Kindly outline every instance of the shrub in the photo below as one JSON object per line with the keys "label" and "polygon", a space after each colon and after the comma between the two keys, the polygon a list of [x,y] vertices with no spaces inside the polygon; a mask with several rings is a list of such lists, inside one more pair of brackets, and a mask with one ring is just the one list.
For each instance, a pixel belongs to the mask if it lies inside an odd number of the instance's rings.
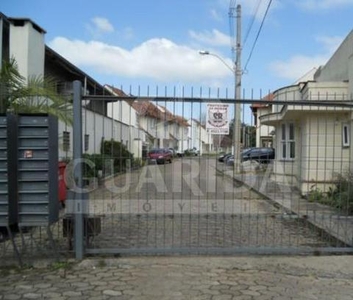
{"label": "shrub", "polygon": [[349,171],[344,174],[345,175],[340,174],[336,174],[335,187],[329,190],[328,195],[331,200],[331,205],[336,208],[348,214],[352,214],[353,212],[353,173]]}
{"label": "shrub", "polygon": [[312,186],[309,193],[308,194],[307,198],[309,202],[321,202],[323,200],[324,196],[323,192],[319,189],[314,186]]}
{"label": "shrub", "polygon": [[[125,145],[120,142],[112,140],[108,141],[102,141],[101,149],[101,153],[105,161],[106,160],[112,159],[113,160],[114,172],[115,173],[126,171],[126,167],[128,163],[132,164],[133,160],[133,154],[130,153],[127,149]],[[105,170],[104,171],[106,174]]]}
{"label": "shrub", "polygon": [[102,171],[103,169],[103,163],[104,165],[103,156],[100,154],[83,154],[83,159],[85,159],[93,163],[93,165],[89,164],[91,163],[86,163],[83,165],[83,169],[84,177],[89,178],[98,177],[99,171]]}

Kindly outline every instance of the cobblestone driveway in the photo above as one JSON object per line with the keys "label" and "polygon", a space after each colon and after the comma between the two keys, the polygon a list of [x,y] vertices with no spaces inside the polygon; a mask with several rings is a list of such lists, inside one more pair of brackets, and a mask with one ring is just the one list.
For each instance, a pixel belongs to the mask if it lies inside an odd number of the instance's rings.
{"label": "cobblestone driveway", "polygon": [[235,183],[227,177],[220,175],[216,172],[216,159],[198,158],[190,159],[186,158],[167,165],[150,165],[139,171],[117,177],[113,180],[107,181],[105,187],[91,193],[89,210],[92,215],[101,216],[102,226],[101,232],[92,242],[88,248],[95,249],[131,249],[162,250],[168,249],[200,250],[208,248],[219,249],[227,249],[263,247],[270,247],[274,248],[289,247],[299,248],[304,247],[323,247],[334,245],[333,241],[328,240],[305,222],[283,212],[245,187]]}
{"label": "cobblestone driveway", "polygon": [[226,299],[249,300],[305,300],[309,299],[330,300],[345,300],[352,299],[353,290],[352,269],[353,262],[351,256],[331,257],[197,257],[189,257],[155,258],[151,257],[137,258],[85,260],[78,265],[62,267],[58,269],[48,268],[18,271],[0,270],[0,299],[54,299],[58,300],[75,299],[133,299],[138,300],[181,299],[208,299],[217,300]]}

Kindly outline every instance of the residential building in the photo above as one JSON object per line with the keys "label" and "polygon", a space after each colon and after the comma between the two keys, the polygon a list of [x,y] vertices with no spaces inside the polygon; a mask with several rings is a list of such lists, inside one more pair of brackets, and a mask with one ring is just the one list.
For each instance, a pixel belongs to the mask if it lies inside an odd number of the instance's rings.
{"label": "residential building", "polygon": [[[272,109],[272,105],[268,103],[258,103],[251,105],[251,109],[254,116],[254,125],[256,128],[256,147],[272,147],[273,145],[273,140],[274,128],[273,126],[269,126],[262,123],[260,121],[261,116],[271,113]],[[269,94],[263,98],[263,100],[268,101],[272,101],[274,96],[271,92],[270,94]]]}
{"label": "residential building", "polygon": [[172,148],[180,152],[184,152],[184,141],[187,137],[187,133],[188,123],[183,117],[175,115],[169,111],[166,107],[158,105],[146,99],[141,98],[132,103],[132,107],[137,111],[138,117],[139,128],[143,130],[146,134],[147,143],[148,149],[157,148]]}
{"label": "residential building", "polygon": [[[100,84],[91,77],[78,68],[45,44],[45,30],[28,18],[9,18],[0,12],[0,56],[2,59],[0,62],[0,68],[2,60],[9,61],[11,57],[15,58],[21,75],[25,78],[32,76],[53,78],[57,83],[57,91],[71,103],[73,92],[73,81],[77,80],[81,81],[84,95],[113,95],[112,91]],[[119,102],[111,97],[104,100],[82,100],[83,143],[83,151],[86,153],[100,153],[101,145],[101,141],[112,139],[123,142],[132,153],[137,157],[142,157],[142,150],[139,143],[130,142],[138,138],[145,141],[145,133],[139,130],[135,119],[115,118],[108,109],[113,102]],[[70,159],[73,154],[73,144],[72,127],[59,121],[59,159]],[[120,115],[125,116],[124,111]]]}
{"label": "residential building", "polygon": [[[122,126],[116,126],[115,131],[116,135],[120,130],[120,136],[121,140],[127,147],[130,152],[133,153],[135,158],[142,158],[142,154],[143,150],[147,147],[147,141],[145,132],[139,128],[139,118],[138,113],[131,104],[130,101],[123,99],[121,100],[117,99],[114,101],[108,103],[107,110],[107,116],[117,121]],[[123,98],[129,96],[121,90],[109,85],[104,85],[105,89],[110,93],[115,96]]]}
{"label": "residential building", "polygon": [[[335,181],[335,176],[352,170],[353,149],[351,145],[352,137],[352,109],[346,105],[352,99],[353,91],[353,30],[346,38],[326,64],[317,70],[312,81],[301,82],[290,86],[279,89],[273,93],[274,100],[289,101],[307,101],[310,105],[280,104],[272,105],[271,113],[259,117],[261,124],[275,127],[274,144],[276,151],[276,157],[273,168],[273,176],[276,181],[296,187],[305,195],[313,189],[318,189],[324,192],[328,191]],[[330,102],[335,104],[324,106],[325,102]]]}
{"label": "residential building", "polygon": [[184,142],[184,148],[187,149],[195,149],[202,155],[203,153],[207,153],[213,151],[213,139],[211,134],[207,132],[205,126],[201,124],[202,123],[197,120],[192,118],[193,119],[188,120],[189,127],[188,128],[187,138]]}

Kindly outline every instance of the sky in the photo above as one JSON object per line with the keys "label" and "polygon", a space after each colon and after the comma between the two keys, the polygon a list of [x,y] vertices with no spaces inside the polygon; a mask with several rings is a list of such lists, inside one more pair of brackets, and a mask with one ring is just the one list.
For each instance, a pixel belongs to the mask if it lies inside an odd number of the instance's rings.
{"label": "sky", "polygon": [[[83,0],[62,0],[58,1],[38,0],[0,0],[0,11],[10,17],[27,17],[46,30],[46,44],[102,84],[109,84],[121,88],[125,91],[146,96],[150,94],[182,96],[192,96],[217,95],[229,97],[234,96],[234,52],[237,28],[235,8],[239,4],[241,8],[241,42],[242,92],[244,98],[261,98],[269,92],[292,84],[309,71],[326,63],[343,40],[353,28],[353,0],[177,0],[114,0],[87,1]],[[212,55],[200,55],[199,50],[208,50]]]}

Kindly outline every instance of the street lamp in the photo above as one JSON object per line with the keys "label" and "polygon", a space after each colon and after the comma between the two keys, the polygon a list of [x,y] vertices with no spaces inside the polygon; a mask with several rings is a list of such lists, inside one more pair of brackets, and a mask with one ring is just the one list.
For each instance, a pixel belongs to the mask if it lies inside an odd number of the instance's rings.
{"label": "street lamp", "polygon": [[234,110],[235,110],[234,117],[233,137],[234,141],[234,163],[235,161],[234,168],[236,172],[240,172],[240,147],[241,125],[240,120],[241,116],[240,109],[240,101],[239,103],[240,98],[241,80],[239,76],[243,75],[242,74],[241,69],[239,72],[240,66],[240,60],[237,60],[234,65],[234,68],[231,67],[218,55],[205,50],[199,51],[199,55],[210,55],[215,57],[221,61],[232,73],[234,77],[235,90],[234,99],[235,97]]}
{"label": "street lamp", "polygon": [[199,54],[202,55],[210,55],[215,57],[219,59],[233,74],[235,77],[235,68],[230,67],[219,55],[215,54],[205,50],[203,50],[199,51]]}

